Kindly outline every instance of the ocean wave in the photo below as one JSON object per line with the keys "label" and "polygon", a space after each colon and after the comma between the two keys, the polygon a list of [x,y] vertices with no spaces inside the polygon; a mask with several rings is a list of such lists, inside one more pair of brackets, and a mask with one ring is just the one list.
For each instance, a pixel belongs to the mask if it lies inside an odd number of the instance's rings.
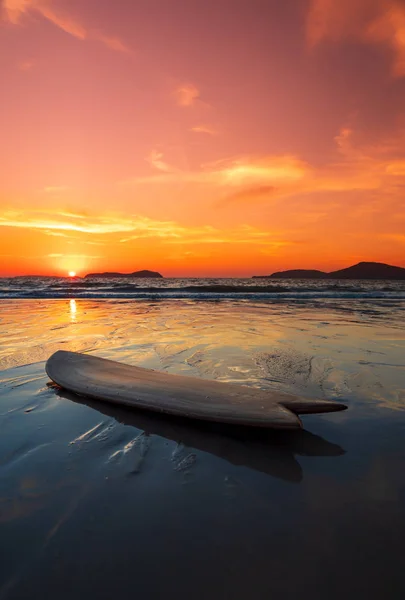
{"label": "ocean wave", "polygon": [[194,299],[233,299],[246,300],[253,299],[274,301],[295,300],[300,301],[320,299],[384,299],[405,300],[405,282],[349,281],[340,281],[332,284],[323,280],[303,281],[291,280],[282,284],[265,281],[261,284],[248,279],[177,279],[124,281],[103,279],[95,280],[69,280],[62,278],[27,278],[13,279],[0,279],[0,298],[7,299],[19,298],[40,299],[86,298],[91,299]]}
{"label": "ocean wave", "polygon": [[361,292],[285,292],[281,293],[261,292],[246,292],[233,293],[227,292],[221,293],[201,291],[197,293],[180,290],[170,292],[166,290],[154,291],[120,292],[84,291],[77,292],[49,291],[32,291],[22,292],[0,292],[0,298],[7,299],[69,299],[73,298],[94,299],[189,299],[197,300],[216,299],[235,299],[280,300],[349,299],[380,299],[405,300],[405,292]]}

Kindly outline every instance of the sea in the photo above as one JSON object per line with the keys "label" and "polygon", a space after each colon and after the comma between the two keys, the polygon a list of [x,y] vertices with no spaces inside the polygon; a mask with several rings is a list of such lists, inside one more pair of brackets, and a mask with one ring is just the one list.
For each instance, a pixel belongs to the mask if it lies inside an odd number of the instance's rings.
{"label": "sea", "polygon": [[405,299],[405,281],[335,280],[311,280],[255,278],[167,278],[161,279],[95,278],[12,277],[14,278],[0,278],[0,299],[24,298],[41,299],[73,298],[102,299],[121,299],[125,298],[138,299],[236,299],[262,300],[270,302],[340,300],[338,299],[400,301]]}

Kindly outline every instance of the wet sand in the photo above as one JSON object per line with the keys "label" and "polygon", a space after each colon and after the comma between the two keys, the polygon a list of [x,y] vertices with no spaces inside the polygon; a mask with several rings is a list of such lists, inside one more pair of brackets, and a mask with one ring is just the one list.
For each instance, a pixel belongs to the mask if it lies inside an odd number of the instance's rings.
{"label": "wet sand", "polygon": [[[140,595],[150,598],[343,598],[400,598],[405,593],[403,540],[405,533],[405,330],[402,307],[367,306],[365,311],[353,304],[317,306],[244,302],[140,301],[19,301],[2,301],[0,317],[0,598],[131,598]],[[303,417],[305,432],[259,432],[186,422],[81,399],[61,392],[45,377],[44,362],[57,349],[79,350],[149,368],[347,402],[348,412]]]}

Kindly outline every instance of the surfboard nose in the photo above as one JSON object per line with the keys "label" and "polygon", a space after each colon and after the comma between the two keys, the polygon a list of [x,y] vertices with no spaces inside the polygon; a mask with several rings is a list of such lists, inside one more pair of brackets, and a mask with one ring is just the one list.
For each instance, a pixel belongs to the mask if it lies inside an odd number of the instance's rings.
{"label": "surfboard nose", "polygon": [[279,402],[285,407],[296,414],[310,414],[334,412],[345,410],[348,408],[345,404],[333,401],[320,399],[294,398],[283,400]]}

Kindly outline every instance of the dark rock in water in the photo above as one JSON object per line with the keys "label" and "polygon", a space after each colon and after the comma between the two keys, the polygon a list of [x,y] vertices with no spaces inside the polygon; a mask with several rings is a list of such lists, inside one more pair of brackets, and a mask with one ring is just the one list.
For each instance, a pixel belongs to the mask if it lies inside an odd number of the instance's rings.
{"label": "dark rock in water", "polygon": [[85,278],[164,278],[161,274],[157,272],[146,270],[142,270],[129,273],[109,272],[95,273],[90,273],[85,276]]}
{"label": "dark rock in water", "polygon": [[[306,279],[323,279],[328,277],[327,273],[317,270],[295,269],[297,270],[290,270],[273,273],[272,275],[265,276],[261,276],[263,278],[283,278]],[[260,278],[260,276],[255,276],[254,278]]]}
{"label": "dark rock in water", "polygon": [[352,279],[375,280],[405,280],[405,268],[389,265],[384,263],[372,262],[361,262],[357,264],[344,269],[339,270],[328,273],[317,270],[312,270],[300,269],[277,272],[267,276],[254,276],[254,278],[264,277],[268,278],[315,279]]}

